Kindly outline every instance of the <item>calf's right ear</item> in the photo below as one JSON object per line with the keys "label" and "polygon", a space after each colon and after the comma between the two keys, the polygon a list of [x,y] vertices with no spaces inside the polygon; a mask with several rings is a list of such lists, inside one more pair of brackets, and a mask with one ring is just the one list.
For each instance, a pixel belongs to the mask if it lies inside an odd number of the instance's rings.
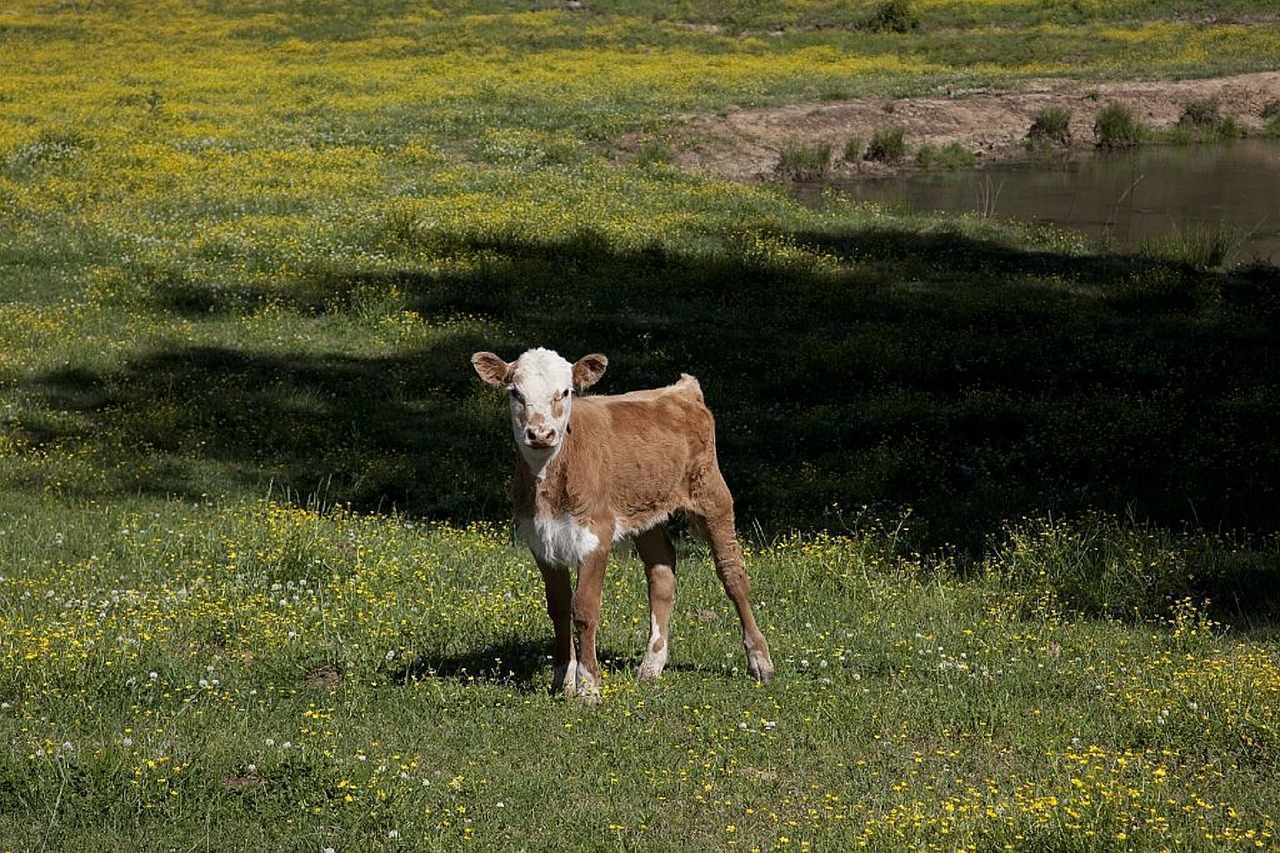
{"label": "calf's right ear", "polygon": [[494,353],[481,351],[474,354],[471,358],[471,362],[478,375],[488,384],[499,387],[504,387],[509,385],[514,368]]}

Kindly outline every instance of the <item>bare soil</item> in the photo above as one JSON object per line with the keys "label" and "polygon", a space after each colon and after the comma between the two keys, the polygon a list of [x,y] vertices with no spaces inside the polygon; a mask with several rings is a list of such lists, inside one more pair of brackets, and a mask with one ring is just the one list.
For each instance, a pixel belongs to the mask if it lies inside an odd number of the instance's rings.
{"label": "bare soil", "polygon": [[1098,83],[1052,80],[1029,81],[1017,91],[951,91],[942,96],[898,99],[876,98],[802,104],[756,109],[734,109],[718,115],[684,117],[668,145],[675,162],[684,168],[706,171],[736,180],[753,181],[774,179],[781,152],[789,147],[830,142],[834,151],[833,172],[842,177],[882,175],[910,167],[910,163],[846,162],[840,155],[849,139],[868,141],[877,130],[901,127],[909,151],[927,144],[940,148],[956,142],[974,153],[980,163],[1026,156],[1026,136],[1038,112],[1053,106],[1070,110],[1073,146],[1093,146],[1096,112],[1112,102],[1128,106],[1139,121],[1156,130],[1176,126],[1189,103],[1215,97],[1221,117],[1232,117],[1244,133],[1256,133],[1264,127],[1263,109],[1280,101],[1280,72],[1265,72],[1213,79]]}

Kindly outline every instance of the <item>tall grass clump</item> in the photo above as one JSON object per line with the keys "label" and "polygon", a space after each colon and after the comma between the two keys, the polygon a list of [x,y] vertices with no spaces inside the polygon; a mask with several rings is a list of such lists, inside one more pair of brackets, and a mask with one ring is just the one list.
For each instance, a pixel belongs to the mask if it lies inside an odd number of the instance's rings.
{"label": "tall grass clump", "polygon": [[1056,145],[1069,148],[1072,142],[1070,127],[1072,113],[1070,109],[1063,107],[1048,107],[1038,111],[1028,131],[1027,138],[1028,149],[1040,149]]}
{"label": "tall grass clump", "polygon": [[976,192],[976,205],[975,212],[979,218],[992,218],[996,216],[999,198],[1004,186],[1003,181],[994,181],[988,173],[979,185]]}
{"label": "tall grass clump", "polygon": [[1214,128],[1221,122],[1219,98],[1214,97],[1208,97],[1191,101],[1185,104],[1178,123],[1185,126]]}
{"label": "tall grass clump", "polygon": [[1237,228],[1228,223],[1217,222],[1213,223],[1192,223],[1183,228],[1174,227],[1172,231],[1162,236],[1148,239],[1142,245],[1140,251],[1144,256],[1161,259],[1200,270],[1208,270],[1222,267],[1241,244],[1242,236]]}
{"label": "tall grass clump", "polygon": [[959,142],[952,142],[940,148],[928,143],[922,145],[916,150],[915,160],[918,165],[924,168],[942,168],[950,170],[973,167],[978,160],[974,152]]}
{"label": "tall grass clump", "polygon": [[1280,99],[1267,102],[1259,112],[1259,117],[1264,120],[1263,134],[1269,138],[1273,138],[1280,137]]}
{"label": "tall grass clump", "polygon": [[775,167],[775,173],[786,179],[796,181],[805,181],[818,180],[826,176],[829,170],[833,147],[831,143],[794,143],[783,147],[778,162]]}
{"label": "tall grass clump", "polygon": [[864,154],[864,159],[877,162],[892,163],[902,159],[906,154],[905,135],[905,129],[901,127],[880,128],[875,130]]}
{"label": "tall grass clump", "polygon": [[1097,147],[1107,150],[1117,150],[1137,147],[1141,144],[1144,134],[1144,128],[1136,118],[1132,109],[1126,105],[1115,102],[1111,102],[1100,109],[1094,122],[1094,134]]}
{"label": "tall grass clump", "polygon": [[918,29],[921,22],[919,15],[912,6],[910,0],[885,0],[876,6],[864,24],[864,28],[876,32],[906,33]]}
{"label": "tall grass clump", "polygon": [[1174,141],[1185,142],[1235,138],[1241,134],[1239,124],[1234,116],[1223,116],[1220,111],[1220,100],[1214,96],[1193,100],[1185,104],[1177,125],[1169,131],[1169,135]]}
{"label": "tall grass clump", "polygon": [[1165,616],[1173,602],[1185,596],[1199,581],[1189,563],[1185,540],[1164,528],[1136,523],[1092,512],[1078,519],[1027,519],[1011,526],[986,563],[987,573],[1015,594],[1025,605],[1075,617],[1100,617],[1148,619]]}

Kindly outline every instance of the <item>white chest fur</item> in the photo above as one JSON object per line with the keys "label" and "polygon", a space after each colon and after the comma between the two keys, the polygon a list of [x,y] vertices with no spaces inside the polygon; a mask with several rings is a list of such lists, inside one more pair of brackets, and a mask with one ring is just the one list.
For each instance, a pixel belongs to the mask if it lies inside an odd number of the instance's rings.
{"label": "white chest fur", "polygon": [[518,520],[517,528],[519,536],[527,543],[539,563],[557,567],[577,567],[585,556],[597,550],[601,544],[599,538],[588,528],[579,524],[568,513],[550,517],[522,518]]}

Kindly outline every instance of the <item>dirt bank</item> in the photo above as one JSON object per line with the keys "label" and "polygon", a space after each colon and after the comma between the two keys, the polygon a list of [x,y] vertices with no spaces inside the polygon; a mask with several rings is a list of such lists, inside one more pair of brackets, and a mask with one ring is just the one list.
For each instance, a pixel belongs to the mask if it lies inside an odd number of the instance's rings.
{"label": "dirt bank", "polygon": [[685,117],[668,146],[676,163],[686,168],[710,171],[736,180],[762,180],[774,177],[781,150],[787,147],[829,141],[837,155],[833,170],[847,174],[883,174],[895,167],[865,162],[846,163],[837,156],[849,139],[869,140],[877,129],[902,127],[910,151],[928,143],[940,148],[957,142],[975,153],[981,162],[1020,156],[1025,152],[1024,140],[1037,113],[1048,107],[1065,107],[1072,113],[1071,128],[1076,145],[1092,145],[1096,112],[1113,101],[1129,106],[1140,121],[1158,130],[1177,124],[1189,102],[1216,97],[1221,116],[1232,116],[1245,131],[1256,132],[1264,126],[1263,108],[1280,101],[1280,72],[1264,72],[1231,77],[1199,80],[1092,83],[1053,80],[1029,81],[1017,91],[953,91],[937,97],[893,99],[880,98],[789,105],[762,109],[734,109],[722,115]]}

